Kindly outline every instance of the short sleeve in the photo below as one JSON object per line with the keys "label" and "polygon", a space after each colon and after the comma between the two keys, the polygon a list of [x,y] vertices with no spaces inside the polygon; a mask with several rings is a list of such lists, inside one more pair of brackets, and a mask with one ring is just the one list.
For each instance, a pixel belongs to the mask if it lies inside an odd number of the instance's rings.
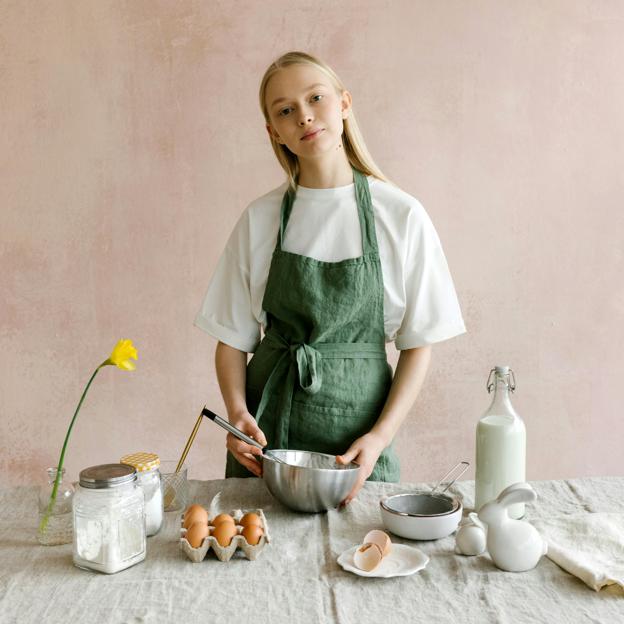
{"label": "short sleeve", "polygon": [[210,281],[203,301],[194,321],[194,325],[205,331],[216,339],[244,352],[254,352],[260,340],[260,324],[253,314],[250,288],[249,247],[249,222],[248,211],[245,211],[237,223],[230,236]]}
{"label": "short sleeve", "polygon": [[404,271],[405,313],[395,340],[396,348],[400,350],[414,348],[443,341],[466,332],[457,296],[447,262],[437,233],[428,215],[421,205],[417,204],[410,214]]}

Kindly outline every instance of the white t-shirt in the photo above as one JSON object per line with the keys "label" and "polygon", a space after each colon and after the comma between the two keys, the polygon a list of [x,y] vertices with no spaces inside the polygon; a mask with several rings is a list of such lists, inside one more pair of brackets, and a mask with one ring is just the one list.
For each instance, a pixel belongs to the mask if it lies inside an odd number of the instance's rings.
{"label": "white t-shirt", "polygon": [[[386,342],[394,341],[397,349],[408,349],[443,341],[466,331],[452,280],[439,238],[429,217],[418,200],[395,186],[368,175],[384,284],[384,323]],[[288,185],[285,181],[281,186],[254,200],[248,205],[232,231],[211,280],[194,324],[220,341],[245,352],[254,352],[268,321],[262,305],[271,259],[279,228],[281,202]],[[286,229],[283,244],[283,250],[324,261],[335,262],[362,255],[362,239],[354,187],[352,183],[346,186],[318,189],[299,186]]]}

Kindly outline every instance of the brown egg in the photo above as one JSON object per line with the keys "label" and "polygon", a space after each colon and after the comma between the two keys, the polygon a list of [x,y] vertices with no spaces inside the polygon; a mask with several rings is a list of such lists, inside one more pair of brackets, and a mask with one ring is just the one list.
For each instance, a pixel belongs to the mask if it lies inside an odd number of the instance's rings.
{"label": "brown egg", "polygon": [[190,545],[194,548],[200,547],[205,537],[209,536],[209,530],[207,524],[202,522],[196,522],[189,527],[184,537],[186,538]]}
{"label": "brown egg", "polygon": [[259,515],[250,512],[244,515],[239,522],[240,525],[244,527],[252,526],[256,526],[262,528],[262,521]]}
{"label": "brown egg", "polygon": [[226,521],[217,525],[213,530],[212,535],[217,541],[220,545],[224,547],[229,546],[233,537],[237,534],[237,530],[234,524]]}
{"label": "brown egg", "polygon": [[201,522],[207,525],[208,519],[208,513],[202,506],[197,504],[193,504],[186,509],[184,516],[184,521],[183,526],[188,529],[190,526],[196,522]]}
{"label": "brown egg", "polygon": [[212,522],[212,525],[216,527],[217,526],[222,523],[226,522],[235,525],[235,523],[234,519],[231,515],[227,514],[220,514],[216,516]]}
{"label": "brown egg", "polygon": [[261,527],[254,525],[248,525],[243,529],[242,534],[248,544],[253,545],[257,545],[259,541],[263,534],[263,531]]}

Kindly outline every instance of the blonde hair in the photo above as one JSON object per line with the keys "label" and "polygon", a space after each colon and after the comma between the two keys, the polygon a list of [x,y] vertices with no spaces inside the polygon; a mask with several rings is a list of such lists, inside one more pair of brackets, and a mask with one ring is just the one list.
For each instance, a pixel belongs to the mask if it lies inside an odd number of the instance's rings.
{"label": "blonde hair", "polygon": [[[259,92],[260,106],[267,124],[271,124],[266,101],[266,93],[267,85],[271,77],[281,69],[295,64],[310,65],[323,72],[330,80],[338,95],[341,95],[345,88],[344,84],[330,67],[318,58],[300,51],[291,51],[281,56],[268,67],[262,79]],[[381,171],[375,163],[366,146],[352,109],[348,117],[344,119],[343,144],[346,155],[352,167],[366,175],[370,175],[394,185]],[[270,139],[273,150],[280,164],[286,173],[290,187],[295,191],[300,170],[298,157],[289,150],[286,146],[281,144],[271,135]]]}

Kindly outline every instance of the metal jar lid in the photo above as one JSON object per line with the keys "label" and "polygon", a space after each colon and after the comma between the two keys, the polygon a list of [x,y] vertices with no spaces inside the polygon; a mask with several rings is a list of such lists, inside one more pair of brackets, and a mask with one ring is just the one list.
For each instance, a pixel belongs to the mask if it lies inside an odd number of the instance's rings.
{"label": "metal jar lid", "polygon": [[82,470],[79,475],[79,482],[81,487],[92,489],[103,489],[116,487],[133,482],[137,479],[136,469],[131,466],[124,464],[114,464],[116,463],[93,466]]}

